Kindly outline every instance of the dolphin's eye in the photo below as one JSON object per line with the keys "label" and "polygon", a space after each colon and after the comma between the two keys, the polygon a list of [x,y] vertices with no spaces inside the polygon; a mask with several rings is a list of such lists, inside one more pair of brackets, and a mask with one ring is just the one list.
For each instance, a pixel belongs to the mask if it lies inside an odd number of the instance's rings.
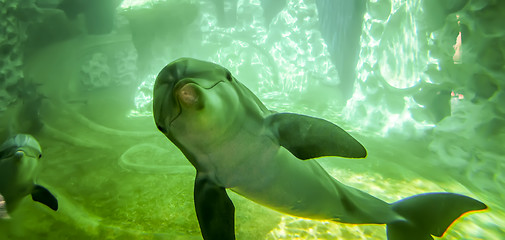
{"label": "dolphin's eye", "polygon": [[226,77],[228,81],[232,81],[233,78],[232,77],[231,73],[228,71],[226,71]]}

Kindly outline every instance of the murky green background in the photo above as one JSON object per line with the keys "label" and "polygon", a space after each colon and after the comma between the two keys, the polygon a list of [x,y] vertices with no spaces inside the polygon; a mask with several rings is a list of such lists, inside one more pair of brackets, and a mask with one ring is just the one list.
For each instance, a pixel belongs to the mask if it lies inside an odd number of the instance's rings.
{"label": "murky green background", "polygon": [[[89,34],[87,10],[71,19],[55,7],[59,1],[26,1],[0,0],[1,29],[0,36],[0,115],[2,140],[7,137],[10,129],[32,133],[39,141],[43,151],[38,182],[52,191],[59,200],[60,208],[56,213],[27,197],[8,220],[0,220],[0,239],[201,239],[193,204],[194,169],[178,150],[155,128],[151,114],[152,84],[157,73],[169,62],[183,56],[216,62],[226,67],[271,109],[306,114],[327,119],[346,129],[366,147],[369,155],[366,159],[323,158],[317,160],[338,180],[390,202],[415,194],[432,191],[450,191],[474,197],[486,203],[490,210],[464,216],[453,225],[442,239],[505,239],[505,156],[505,96],[503,92],[505,57],[504,1],[496,0],[371,0],[367,2],[362,27],[355,83],[349,93],[331,60],[331,44],[323,40],[315,0],[289,0],[267,23],[260,0],[225,1],[221,11],[210,1],[112,1],[113,30],[105,34]],[[384,225],[351,225],[300,219],[278,213],[229,192],[236,208],[236,239],[386,239]]]}

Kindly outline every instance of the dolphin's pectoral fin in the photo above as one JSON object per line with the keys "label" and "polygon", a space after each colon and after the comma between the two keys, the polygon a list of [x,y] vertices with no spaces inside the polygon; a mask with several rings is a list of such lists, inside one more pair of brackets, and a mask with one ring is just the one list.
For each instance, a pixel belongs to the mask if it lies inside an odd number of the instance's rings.
{"label": "dolphin's pectoral fin", "polygon": [[53,210],[55,211],[58,210],[58,202],[56,198],[45,188],[39,185],[35,185],[33,190],[31,194],[33,200],[41,203],[47,206]]}
{"label": "dolphin's pectoral fin", "polygon": [[220,187],[208,179],[207,177],[197,173],[197,176],[195,180],[194,193],[194,199],[196,212],[198,219],[202,235],[205,240],[231,240],[235,239],[234,226],[234,206],[227,194],[225,188]]}
{"label": "dolphin's pectoral fin", "polygon": [[273,114],[266,118],[266,124],[272,131],[279,141],[279,144],[288,150],[298,158],[303,160],[326,156],[338,156],[352,158],[363,158],[367,155],[366,150],[359,142],[338,126],[328,121],[303,115],[288,113]]}

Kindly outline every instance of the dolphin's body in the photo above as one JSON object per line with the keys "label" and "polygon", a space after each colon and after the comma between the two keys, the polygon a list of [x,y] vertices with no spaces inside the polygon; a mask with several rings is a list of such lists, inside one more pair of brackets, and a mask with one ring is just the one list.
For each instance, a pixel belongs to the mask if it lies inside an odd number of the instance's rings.
{"label": "dolphin's body", "polygon": [[0,218],[9,218],[8,213],[15,210],[19,202],[26,196],[31,194],[33,200],[44,204],[54,210],[58,210],[58,203],[55,197],[45,188],[34,183],[34,179],[37,171],[37,165],[41,155],[41,149],[39,143],[31,135],[25,134],[18,134],[3,143],[0,147]]}
{"label": "dolphin's body", "polygon": [[353,158],[362,158],[366,156],[366,150],[361,144],[339,127],[327,121],[307,116],[287,113],[276,113],[268,110],[254,94],[234,78],[228,70],[216,64],[183,57],[167,65],[158,75],[154,88],[153,112],[156,125],[184,154],[197,170],[194,192],[195,208],[204,239],[234,239],[234,206],[225,191],[226,187],[253,201],[284,213],[305,218],[331,220],[345,223],[368,224],[387,224],[388,240],[421,240],[432,239],[431,235],[441,236],[453,221],[465,212],[484,209],[487,205],[468,197],[451,193],[433,193],[418,195],[390,204],[357,189],[344,185],[333,178],[315,161],[301,161],[324,156],[339,156]]}

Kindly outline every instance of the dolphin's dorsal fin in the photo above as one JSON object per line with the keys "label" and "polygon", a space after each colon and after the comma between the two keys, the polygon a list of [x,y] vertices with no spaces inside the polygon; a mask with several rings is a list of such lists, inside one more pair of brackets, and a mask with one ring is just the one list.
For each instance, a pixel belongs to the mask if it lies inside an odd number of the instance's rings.
{"label": "dolphin's dorsal fin", "polygon": [[328,121],[321,119],[298,114],[286,113],[279,113],[271,115],[266,118],[266,126],[270,128],[274,135],[278,140],[280,145],[287,149],[298,158],[303,160],[327,156],[337,156],[351,158],[364,158],[367,154],[366,150],[359,142],[338,126]]}
{"label": "dolphin's dorsal fin", "polygon": [[33,200],[41,203],[47,206],[53,210],[56,211],[58,208],[58,202],[56,198],[45,188],[39,185],[35,184],[31,194]]}

